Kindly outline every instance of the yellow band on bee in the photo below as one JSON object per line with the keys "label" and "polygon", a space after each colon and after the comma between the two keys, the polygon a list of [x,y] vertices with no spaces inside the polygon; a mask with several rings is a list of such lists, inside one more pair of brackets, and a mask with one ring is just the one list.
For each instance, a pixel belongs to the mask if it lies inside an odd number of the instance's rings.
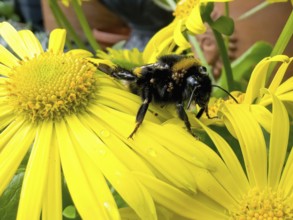
{"label": "yellow band on bee", "polygon": [[200,61],[196,59],[193,57],[189,57],[185,58],[181,60],[174,64],[172,68],[173,72],[175,72],[179,71],[183,69],[188,69],[193,66],[199,66],[201,65]]}

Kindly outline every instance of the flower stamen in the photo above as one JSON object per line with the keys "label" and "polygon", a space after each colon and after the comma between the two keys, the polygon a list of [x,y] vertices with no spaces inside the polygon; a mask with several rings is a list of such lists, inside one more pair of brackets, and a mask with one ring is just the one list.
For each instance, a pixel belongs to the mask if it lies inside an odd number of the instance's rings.
{"label": "flower stamen", "polygon": [[6,86],[9,93],[9,97],[10,103],[14,108],[17,114],[21,114],[26,118],[34,122],[40,120],[49,119],[54,120],[58,120],[66,115],[73,113],[77,113],[85,109],[89,102],[94,98],[97,85],[96,86],[95,66],[85,59],[76,57],[69,54],[55,54],[49,51],[38,56],[37,56],[30,60],[20,61],[20,64],[12,69],[10,74],[10,78]]}
{"label": "flower stamen", "polygon": [[280,220],[293,219],[293,206],[284,198],[283,193],[278,191],[274,191],[269,188],[262,190],[256,189],[258,188],[254,188],[249,191],[247,195],[244,196],[241,202],[237,212],[231,213],[232,219],[242,220],[251,219],[256,219],[254,220],[260,219],[264,220],[275,219]]}

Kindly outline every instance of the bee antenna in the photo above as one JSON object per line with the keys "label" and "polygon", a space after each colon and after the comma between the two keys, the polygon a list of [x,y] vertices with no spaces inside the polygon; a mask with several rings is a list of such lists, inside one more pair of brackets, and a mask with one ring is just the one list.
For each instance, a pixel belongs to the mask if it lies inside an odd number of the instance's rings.
{"label": "bee antenna", "polygon": [[195,87],[192,92],[190,96],[190,98],[187,105],[187,109],[189,109],[190,105],[191,105],[192,99],[194,95],[195,91],[197,87]]}
{"label": "bee antenna", "polygon": [[226,93],[238,104],[238,102],[235,97],[232,96],[228,91],[221,87],[217,85],[212,85],[212,87],[216,87],[220,89]]}

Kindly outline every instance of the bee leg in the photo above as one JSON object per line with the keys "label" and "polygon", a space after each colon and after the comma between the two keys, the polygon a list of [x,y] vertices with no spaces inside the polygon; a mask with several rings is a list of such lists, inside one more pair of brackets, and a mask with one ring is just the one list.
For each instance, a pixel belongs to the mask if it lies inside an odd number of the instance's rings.
{"label": "bee leg", "polygon": [[219,118],[217,116],[213,117],[210,116],[208,112],[208,107],[206,106],[207,107],[202,107],[197,114],[196,117],[197,118],[199,119],[202,115],[205,111],[205,113],[208,119],[210,119]]}
{"label": "bee leg", "polygon": [[[206,110],[207,108],[206,107],[202,107],[197,114],[196,117],[198,119],[201,117],[204,112],[208,112]],[[209,118],[208,114],[207,115]]]}
{"label": "bee leg", "polygon": [[192,134],[191,129],[191,125],[189,121],[188,117],[184,109],[183,104],[182,102],[178,103],[176,105],[178,115],[181,120],[183,120],[188,131]]}
{"label": "bee leg", "polygon": [[149,88],[146,88],[143,95],[144,100],[137,113],[136,118],[136,125],[134,129],[131,134],[130,134],[128,138],[132,138],[133,136],[136,132],[142,123],[144,119],[146,113],[150,102],[151,102],[152,93],[151,93]]}

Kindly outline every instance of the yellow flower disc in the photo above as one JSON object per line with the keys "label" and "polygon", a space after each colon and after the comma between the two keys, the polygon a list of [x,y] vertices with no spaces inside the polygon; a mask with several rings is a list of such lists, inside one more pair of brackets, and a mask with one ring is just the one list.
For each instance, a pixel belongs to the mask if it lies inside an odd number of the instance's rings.
{"label": "yellow flower disc", "polygon": [[67,115],[73,113],[77,113],[85,109],[85,108],[95,95],[96,88],[97,86],[95,73],[96,69],[94,65],[88,62],[86,59],[80,58],[70,54],[57,54],[50,52],[43,53],[33,59],[21,61],[20,64],[12,69],[9,78],[10,78],[6,86],[9,93],[10,102],[16,111],[17,114],[21,114],[26,118],[34,122],[40,120],[50,119],[53,120],[58,120]]}
{"label": "yellow flower disc", "polygon": [[[219,116],[218,113],[222,108],[224,104],[236,104],[235,100],[233,100],[229,95],[228,99],[219,98],[215,100],[210,104],[209,103],[208,109],[209,115],[212,117],[217,117]],[[242,103],[244,99],[245,94],[240,92],[232,92],[231,95],[236,99],[238,103]],[[205,114],[201,117],[208,117]]]}
{"label": "yellow flower disc", "polygon": [[181,0],[177,5],[177,6],[173,14],[176,18],[182,19],[187,18],[190,14],[195,5],[196,5],[197,1],[198,0]]}
{"label": "yellow flower disc", "polygon": [[281,192],[277,192],[270,189],[259,190],[255,188],[250,190],[250,191],[243,199],[240,205],[238,213],[232,213],[233,219],[243,220],[250,219],[264,219],[262,220],[276,219],[280,220],[284,219],[293,219],[293,207],[291,203],[286,201],[286,200]]}

